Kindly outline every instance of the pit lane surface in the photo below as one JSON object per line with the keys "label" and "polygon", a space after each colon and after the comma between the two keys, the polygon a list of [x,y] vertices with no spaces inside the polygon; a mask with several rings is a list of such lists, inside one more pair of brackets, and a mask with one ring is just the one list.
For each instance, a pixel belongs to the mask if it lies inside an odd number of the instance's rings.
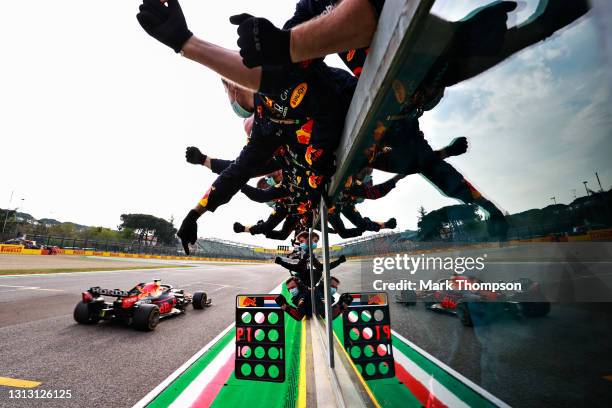
{"label": "pit lane surface", "polygon": [[[0,376],[43,382],[37,390],[71,390],[72,399],[9,399],[9,387],[0,386],[0,407],[69,407],[102,406],[130,407],[186,361],[234,320],[235,295],[239,293],[267,293],[288,276],[283,269],[272,264],[227,264],[199,263],[193,268],[74,273],[10,277],[0,277]],[[154,332],[144,333],[114,322],[103,322],[93,326],[78,325],[73,321],[72,312],[83,291],[92,286],[128,289],[141,281],[148,281],[158,277],[164,282],[189,291],[206,291],[213,302],[213,306],[203,310],[194,310],[190,306],[186,314],[163,320]]]}
{"label": "pit lane surface", "polygon": [[[507,314],[492,322],[471,328],[463,327],[456,317],[426,310],[422,303],[408,307],[394,302],[395,292],[389,292],[392,329],[511,406],[518,407],[609,407],[612,399],[612,382],[605,377],[612,375],[612,303],[573,303],[554,304],[548,317],[530,319]],[[487,266],[487,272],[494,273],[511,267],[519,278],[524,273],[521,268],[529,268],[529,276],[533,276],[534,259],[542,260],[542,248],[500,249],[501,256]],[[366,265],[359,262],[348,262],[333,270],[332,274],[341,280],[340,292],[365,290],[372,291],[362,279],[362,273],[372,273],[371,261]],[[604,282],[611,270],[609,262],[590,266],[590,271]],[[574,262],[570,260],[563,267],[579,269],[584,266],[584,260]],[[504,253],[512,254],[510,261],[504,261]],[[525,260],[525,264],[516,263],[516,259]],[[458,254],[439,254],[442,256]]]}

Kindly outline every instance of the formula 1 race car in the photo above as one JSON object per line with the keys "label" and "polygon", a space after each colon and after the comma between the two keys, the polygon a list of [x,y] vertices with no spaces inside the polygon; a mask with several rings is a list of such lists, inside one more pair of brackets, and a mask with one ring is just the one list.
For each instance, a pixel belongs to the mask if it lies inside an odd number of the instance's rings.
{"label": "formula 1 race car", "polygon": [[472,327],[476,323],[487,323],[504,313],[508,312],[521,315],[529,318],[542,317],[548,315],[550,311],[550,303],[546,301],[538,283],[526,278],[519,279],[513,282],[503,283],[503,287],[515,287],[521,289],[494,291],[483,289],[470,290],[464,288],[485,286],[483,281],[475,277],[463,276],[451,276],[453,277],[438,280],[435,285],[436,289],[419,291],[409,290],[402,291],[396,298],[396,303],[403,303],[408,306],[414,305],[420,300],[428,310],[456,315],[464,326]]}
{"label": "formula 1 race car", "polygon": [[[82,299],[76,306],[73,314],[75,321],[81,324],[94,324],[101,320],[121,319],[138,330],[145,331],[151,331],[155,329],[160,319],[184,313],[188,305],[192,304],[194,309],[202,309],[211,305],[211,301],[205,292],[196,292],[189,294],[180,289],[176,289],[169,285],[162,284],[158,278],[152,282],[146,283],[140,283],[128,291],[117,289],[105,289],[98,287],[93,287],[82,293]],[[104,296],[117,298],[111,303],[105,301]]]}

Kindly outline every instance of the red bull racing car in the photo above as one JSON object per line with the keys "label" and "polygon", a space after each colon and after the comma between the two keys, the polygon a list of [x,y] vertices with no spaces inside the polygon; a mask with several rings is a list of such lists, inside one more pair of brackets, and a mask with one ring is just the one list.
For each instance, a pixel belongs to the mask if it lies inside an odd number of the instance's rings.
{"label": "red bull racing car", "polygon": [[[160,319],[184,313],[188,305],[192,304],[194,309],[202,309],[211,305],[211,301],[205,292],[196,292],[189,294],[180,289],[175,289],[170,285],[162,284],[158,278],[152,282],[146,283],[140,283],[128,291],[117,289],[105,289],[98,287],[93,287],[82,293],[82,299],[76,306],[73,314],[75,321],[81,324],[94,324],[101,320],[121,319],[138,330],[151,331],[155,329]],[[117,298],[112,302],[107,302],[104,296]]]}
{"label": "red bull racing car", "polygon": [[453,277],[438,280],[433,289],[416,291],[408,290],[401,292],[396,298],[396,303],[403,303],[408,306],[415,305],[417,301],[422,302],[428,310],[456,315],[464,326],[472,327],[476,324],[488,323],[503,314],[509,312],[530,318],[547,316],[550,311],[550,303],[546,301],[538,283],[526,278],[519,279],[512,283],[521,289],[513,290],[494,291],[483,289],[472,290],[464,288],[472,286],[476,287],[484,282],[478,278],[466,276],[451,276]]}

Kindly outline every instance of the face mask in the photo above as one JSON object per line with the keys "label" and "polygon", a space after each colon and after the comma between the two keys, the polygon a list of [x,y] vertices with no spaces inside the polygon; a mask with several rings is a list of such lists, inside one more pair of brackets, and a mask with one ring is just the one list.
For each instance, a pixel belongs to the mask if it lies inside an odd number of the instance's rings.
{"label": "face mask", "polygon": [[336,294],[337,292],[337,288],[333,287],[329,289],[331,290],[330,291],[332,296]]}
{"label": "face mask", "polygon": [[292,297],[298,296],[299,292],[298,288],[291,288],[289,291]]}
{"label": "face mask", "polygon": [[273,187],[277,184],[276,183],[273,177],[266,177],[266,182],[269,186]]}
{"label": "face mask", "polygon": [[[308,244],[306,243],[302,243],[301,242],[300,247],[303,251],[306,251],[308,248]],[[312,248],[313,250],[317,248],[317,243],[313,243],[311,246],[311,250]]]}
{"label": "face mask", "polygon": [[231,102],[231,106],[235,114],[240,117],[245,119],[251,116],[253,114],[252,113],[246,110],[235,100]]}
{"label": "face mask", "polygon": [[273,201],[268,201],[270,202],[266,202],[266,206],[267,205],[272,208],[274,208],[276,203]]}

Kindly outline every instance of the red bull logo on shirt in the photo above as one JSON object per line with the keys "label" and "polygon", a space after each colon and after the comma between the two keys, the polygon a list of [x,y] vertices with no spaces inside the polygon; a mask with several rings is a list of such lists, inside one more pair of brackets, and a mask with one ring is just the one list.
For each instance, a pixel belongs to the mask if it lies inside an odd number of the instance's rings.
{"label": "red bull logo on shirt", "polygon": [[321,149],[317,149],[315,148],[311,145],[309,145],[306,151],[305,155],[305,159],[308,164],[311,165],[321,157],[324,151]]}
{"label": "red bull logo on shirt", "polygon": [[314,121],[312,119],[307,122],[299,129],[296,131],[297,141],[301,144],[309,144],[312,133],[313,125],[314,125]]}

